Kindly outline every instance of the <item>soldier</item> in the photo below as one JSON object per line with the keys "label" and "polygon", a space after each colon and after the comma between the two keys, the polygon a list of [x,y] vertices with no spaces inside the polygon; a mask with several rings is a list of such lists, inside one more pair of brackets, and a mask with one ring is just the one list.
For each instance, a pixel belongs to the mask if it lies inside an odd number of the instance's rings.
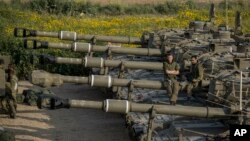
{"label": "soldier", "polygon": [[171,105],[175,105],[178,97],[179,86],[179,82],[176,80],[176,76],[179,75],[179,71],[180,67],[179,64],[174,61],[174,58],[172,54],[167,54],[166,57],[166,62],[164,62],[164,67],[166,83],[166,89],[168,94],[170,98],[170,103]]}
{"label": "soldier", "polygon": [[0,75],[1,79],[0,84],[1,82],[0,86],[1,84],[0,93],[0,101],[1,109],[1,113],[6,113],[7,109],[6,102],[7,104],[5,97],[5,91],[6,87],[5,86],[6,80],[5,75],[4,62],[1,58],[0,61],[0,70],[1,74]]}
{"label": "soldier", "polygon": [[202,63],[201,65],[198,61],[198,57],[196,56],[192,56],[191,59],[191,64],[192,64],[190,68],[190,82],[187,87],[187,98],[188,96],[187,100],[191,100],[189,99],[191,98],[193,89],[199,88],[198,87],[203,78],[204,69],[202,65]]}
{"label": "soldier", "polygon": [[11,63],[8,67],[7,74],[8,74],[7,78],[6,89],[6,96],[5,96],[7,100],[8,107],[8,111],[9,113],[11,118],[15,118],[17,105],[16,96],[18,89],[18,78],[16,77],[14,68],[12,64]]}

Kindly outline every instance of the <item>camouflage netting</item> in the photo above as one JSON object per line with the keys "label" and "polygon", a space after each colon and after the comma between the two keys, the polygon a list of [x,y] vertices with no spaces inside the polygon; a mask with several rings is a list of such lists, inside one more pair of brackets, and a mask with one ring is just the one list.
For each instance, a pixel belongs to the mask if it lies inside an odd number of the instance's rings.
{"label": "camouflage netting", "polygon": [[34,88],[32,89],[24,90],[23,93],[24,97],[24,101],[23,102],[27,104],[32,106],[36,106],[37,104],[37,100],[38,102],[39,97],[44,96],[54,96],[54,93],[49,90],[45,89],[42,89]]}

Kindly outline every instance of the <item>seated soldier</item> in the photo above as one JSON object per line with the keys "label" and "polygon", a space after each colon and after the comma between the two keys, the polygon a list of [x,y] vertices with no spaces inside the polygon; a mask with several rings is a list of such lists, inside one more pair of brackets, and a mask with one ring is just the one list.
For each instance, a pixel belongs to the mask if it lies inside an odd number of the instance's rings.
{"label": "seated soldier", "polygon": [[178,97],[179,88],[179,84],[176,78],[176,77],[179,73],[179,71],[180,67],[178,63],[175,62],[172,54],[167,54],[166,57],[166,62],[164,62],[164,69],[166,82],[166,86],[167,94],[169,95],[170,99],[170,103],[171,105],[175,105]]}
{"label": "seated soldier", "polygon": [[189,99],[191,98],[193,89],[199,88],[198,87],[203,78],[204,69],[202,65],[202,63],[201,65],[198,61],[198,57],[196,56],[192,56],[191,59],[190,75],[190,82],[187,87],[187,98],[188,96],[187,100],[191,100]]}

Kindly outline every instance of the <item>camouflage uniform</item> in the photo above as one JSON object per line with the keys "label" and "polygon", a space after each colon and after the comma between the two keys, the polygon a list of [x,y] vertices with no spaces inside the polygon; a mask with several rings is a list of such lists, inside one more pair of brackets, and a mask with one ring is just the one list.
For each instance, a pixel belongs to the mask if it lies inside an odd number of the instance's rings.
{"label": "camouflage uniform", "polygon": [[[176,75],[166,74],[165,72],[165,78],[166,82],[165,87],[166,85],[167,94],[168,94],[170,98],[170,102],[172,102],[176,103],[178,97],[179,87],[179,83],[176,79]],[[178,71],[180,68],[179,64],[175,62],[173,62],[170,64],[166,62],[164,62],[164,70],[168,70],[172,71],[174,70]]]}
{"label": "camouflage uniform", "polygon": [[18,89],[18,79],[14,73],[15,73],[14,68],[9,66],[8,71],[7,69],[8,76],[7,81],[5,85],[5,95],[3,99],[2,100],[2,106],[3,110],[9,114],[11,118],[15,118],[17,105],[16,96]]}
{"label": "camouflage uniform", "polygon": [[6,96],[8,100],[8,103],[10,107],[9,108],[9,113],[12,118],[15,118],[16,111],[17,105],[16,96],[18,88],[18,80],[16,76],[14,75],[10,78],[10,82],[7,82],[6,87]]}
{"label": "camouflage uniform", "polygon": [[198,63],[193,65],[192,65],[190,69],[191,82],[188,84],[187,89],[187,94],[189,98],[192,94],[192,90],[198,88],[199,85],[203,78],[204,69],[202,65],[203,64]]}

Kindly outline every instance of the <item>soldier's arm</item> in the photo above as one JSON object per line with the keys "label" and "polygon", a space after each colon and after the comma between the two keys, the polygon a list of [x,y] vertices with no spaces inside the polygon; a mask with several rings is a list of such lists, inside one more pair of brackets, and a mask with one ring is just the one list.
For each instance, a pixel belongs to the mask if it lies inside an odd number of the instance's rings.
{"label": "soldier's arm", "polygon": [[163,69],[166,75],[167,73],[168,75],[168,70],[167,69],[165,61],[163,64]]}
{"label": "soldier's arm", "polygon": [[175,75],[179,75],[179,71],[180,67],[179,64],[176,63],[175,70],[167,70],[167,73],[170,74]]}
{"label": "soldier's arm", "polygon": [[167,70],[167,73],[170,74],[175,75],[179,75],[179,70],[174,70],[170,71],[172,70]]}

